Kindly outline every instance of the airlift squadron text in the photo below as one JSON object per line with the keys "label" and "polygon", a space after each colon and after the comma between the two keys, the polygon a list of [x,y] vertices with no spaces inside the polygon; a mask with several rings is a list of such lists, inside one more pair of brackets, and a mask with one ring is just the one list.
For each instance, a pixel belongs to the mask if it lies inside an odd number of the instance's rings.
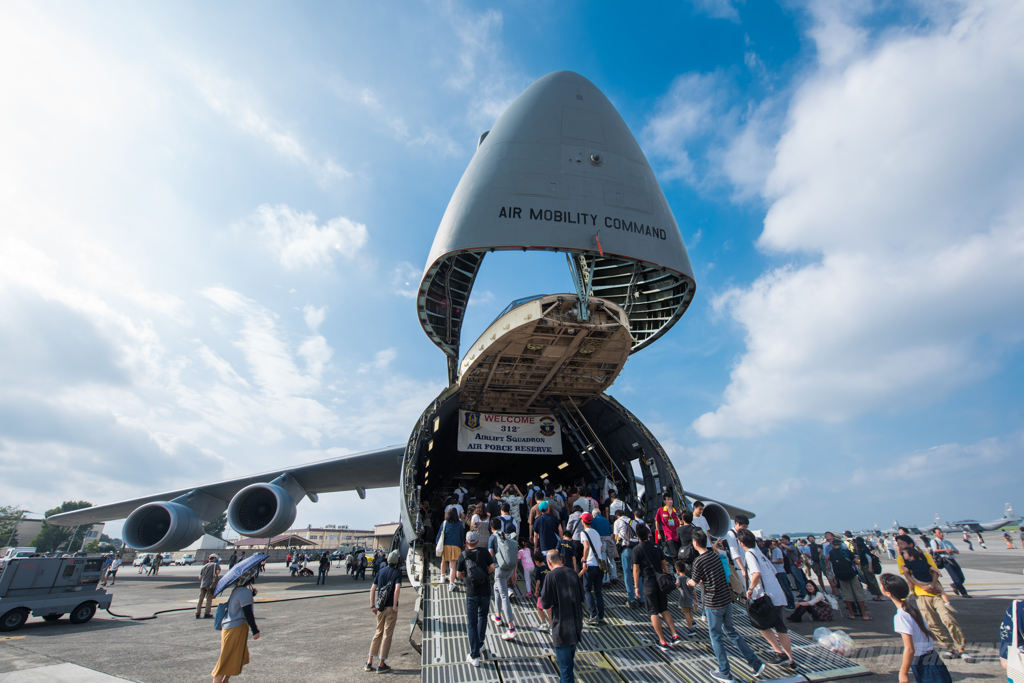
{"label": "airlift squadron text", "polygon": [[[515,442],[533,444],[542,444],[548,441],[543,437],[526,437],[509,435],[501,436],[474,434],[474,440],[491,442],[486,445],[486,450],[493,451],[531,453],[553,453],[553,448],[548,446],[530,445],[514,445],[499,442]],[[469,443],[466,447],[470,450],[485,450],[484,444],[478,443]]]}
{"label": "airlift squadron text", "polygon": [[[600,216],[593,214],[545,209],[537,209],[529,208],[529,220],[536,220],[598,226]],[[667,234],[665,230],[653,226],[620,219],[609,216],[603,216],[604,227],[656,238],[663,240],[667,240]],[[508,218],[523,219],[522,207],[506,207],[502,206],[499,212],[498,218]]]}

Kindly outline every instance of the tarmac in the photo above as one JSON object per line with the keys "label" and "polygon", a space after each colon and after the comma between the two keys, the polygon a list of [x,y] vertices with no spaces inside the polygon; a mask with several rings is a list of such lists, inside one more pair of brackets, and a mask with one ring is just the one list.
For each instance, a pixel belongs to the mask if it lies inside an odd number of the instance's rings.
{"label": "tarmac", "polygon": [[[127,566],[119,574],[111,612],[141,619],[162,611],[155,619],[133,620],[100,613],[86,625],[71,625],[66,617],[55,623],[32,617],[20,631],[0,635],[0,683],[94,683],[126,680],[144,683],[207,681],[218,656],[220,639],[210,620],[195,620],[195,602],[198,595],[198,567],[163,567],[156,578],[140,575]],[[315,578],[292,578],[282,564],[275,564],[260,578],[255,613],[261,629],[260,641],[249,641],[251,661],[237,680],[258,682],[306,679],[329,682],[365,681],[371,675],[362,670],[375,622],[369,607],[371,578],[361,582],[345,575],[344,569],[333,568],[326,586],[315,586]],[[999,623],[1011,598],[1024,596],[1024,550],[1007,550],[1001,539],[992,536],[988,551],[969,551],[955,540],[973,599],[952,598],[976,663],[947,662],[954,681],[1005,681],[997,656]],[[902,654],[901,641],[892,634],[894,607],[890,602],[868,602],[870,622],[848,620],[844,613],[827,626],[849,632],[858,648],[851,658],[873,673],[856,679],[868,683],[894,682]],[[409,625],[414,615],[415,592],[405,583],[400,601],[398,622],[389,662],[396,676],[415,681],[421,676],[420,655],[409,643]],[[819,624],[806,621],[790,628],[809,637]],[[894,563],[885,559],[883,571],[894,571]]]}

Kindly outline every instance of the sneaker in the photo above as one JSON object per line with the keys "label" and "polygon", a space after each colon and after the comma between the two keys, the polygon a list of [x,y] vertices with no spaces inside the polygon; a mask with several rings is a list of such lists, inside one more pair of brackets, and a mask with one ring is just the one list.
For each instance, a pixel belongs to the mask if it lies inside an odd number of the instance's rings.
{"label": "sneaker", "polygon": [[201,616],[198,612],[195,616],[196,619],[200,619],[201,617]]}
{"label": "sneaker", "polygon": [[951,660],[958,657],[958,655],[951,651],[943,651],[940,656],[944,659]]}
{"label": "sneaker", "polygon": [[374,670],[372,663],[365,663],[364,666],[364,671],[367,672],[373,672]]}
{"label": "sneaker", "polygon": [[683,639],[680,635],[676,634],[677,635],[673,635],[668,638],[669,642],[674,644],[679,642]]}
{"label": "sneaker", "polygon": [[772,655],[774,664],[780,664],[786,661],[790,658],[783,653],[773,652]]}
{"label": "sneaker", "polygon": [[214,615],[212,614],[205,614],[203,618],[206,619],[210,619],[214,618]]}
{"label": "sneaker", "polygon": [[606,626],[607,624],[607,622],[603,619],[598,619],[597,621],[597,625],[600,626]]}
{"label": "sneaker", "polygon": [[967,663],[975,663],[975,658],[971,655],[965,652],[961,652],[959,656],[961,660]]}
{"label": "sneaker", "polygon": [[467,655],[467,662],[475,667],[480,667],[480,658],[475,658],[471,655]]}
{"label": "sneaker", "polygon": [[448,583],[447,585],[447,589],[449,592],[453,592],[455,591],[455,587],[453,583]]}
{"label": "sneaker", "polygon": [[500,635],[501,639],[508,641],[508,640],[512,640],[516,637],[516,633],[515,629],[509,629],[507,633]]}
{"label": "sneaker", "polygon": [[683,635],[689,638],[693,638],[698,636],[698,631],[694,628],[689,629],[683,629]]}
{"label": "sneaker", "polygon": [[495,614],[497,615],[492,616],[495,624],[500,626],[502,624],[502,620],[500,616],[500,615]]}
{"label": "sneaker", "polygon": [[391,667],[385,663],[378,666],[376,673],[380,674],[387,673],[392,671]]}
{"label": "sneaker", "polygon": [[724,674],[718,670],[714,670],[710,672],[710,676],[716,680],[725,683],[734,683],[733,678],[729,675]]}
{"label": "sneaker", "polygon": [[597,626],[598,624],[598,620],[593,618],[588,618],[584,620],[585,625],[592,626]]}
{"label": "sneaker", "polygon": [[549,632],[550,630],[550,626],[547,622],[543,622],[538,628],[539,631],[544,632]]}
{"label": "sneaker", "polygon": [[671,651],[671,647],[670,647],[669,643],[663,642],[659,642],[657,645],[658,649],[663,652],[667,652]]}
{"label": "sneaker", "polygon": [[767,666],[764,662],[760,662],[758,666],[754,671],[753,676],[757,677],[761,676],[765,671]]}

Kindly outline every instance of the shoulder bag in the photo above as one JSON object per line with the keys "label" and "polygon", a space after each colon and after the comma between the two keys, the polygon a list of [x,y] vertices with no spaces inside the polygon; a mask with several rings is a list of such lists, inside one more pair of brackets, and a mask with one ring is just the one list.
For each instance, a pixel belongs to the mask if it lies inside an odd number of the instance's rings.
{"label": "shoulder bag", "polygon": [[584,528],[584,532],[591,547],[591,552],[597,556],[598,560],[598,567],[602,573],[608,573],[610,568],[601,551],[602,547],[599,534],[599,542],[595,545],[593,538],[590,533],[594,529],[588,529]]}
{"label": "shoulder bag", "polygon": [[447,522],[445,521],[442,525],[441,531],[436,546],[435,551],[436,557],[441,558],[443,554],[445,535],[445,529]]}
{"label": "shoulder bag", "polygon": [[779,617],[768,595],[766,593],[761,596],[748,602],[747,608],[748,616],[752,626],[759,630],[766,630],[771,629],[778,625]]}

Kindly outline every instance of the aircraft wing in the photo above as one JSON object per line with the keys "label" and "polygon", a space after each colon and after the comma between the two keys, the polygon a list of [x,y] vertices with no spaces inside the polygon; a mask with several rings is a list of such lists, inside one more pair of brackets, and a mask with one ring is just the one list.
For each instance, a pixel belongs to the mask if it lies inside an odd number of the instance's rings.
{"label": "aircraft wing", "polygon": [[707,502],[713,502],[723,506],[732,518],[737,514],[745,515],[748,519],[752,519],[756,516],[753,512],[738,507],[734,505],[704,496],[691,491],[684,491],[684,495],[692,499]]}
{"label": "aircraft wing", "polygon": [[77,526],[126,518],[138,507],[150,502],[169,501],[195,490],[226,503],[239,491],[250,484],[270,482],[284,473],[288,473],[309,493],[323,493],[350,490],[398,486],[401,460],[406,446],[392,446],[385,448],[292,467],[285,467],[264,473],[157,494],[110,504],[91,507],[51,516],[46,521],[63,526]]}

